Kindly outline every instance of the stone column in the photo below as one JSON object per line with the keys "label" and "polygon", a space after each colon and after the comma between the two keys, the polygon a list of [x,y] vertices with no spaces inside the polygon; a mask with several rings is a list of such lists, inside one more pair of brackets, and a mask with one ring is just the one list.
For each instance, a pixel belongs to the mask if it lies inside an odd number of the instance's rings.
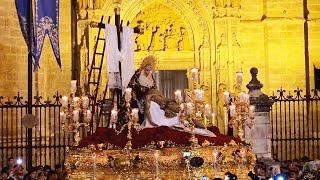
{"label": "stone column", "polygon": [[255,117],[253,126],[251,129],[246,126],[245,129],[245,138],[247,143],[252,143],[253,147],[253,152],[257,154],[257,158],[271,158],[271,133],[270,116],[270,112],[273,101],[265,94],[260,90],[263,86],[257,78],[258,69],[254,67],[249,70],[250,71],[252,78],[250,82],[245,86],[249,89],[250,100],[251,104],[255,106]]}

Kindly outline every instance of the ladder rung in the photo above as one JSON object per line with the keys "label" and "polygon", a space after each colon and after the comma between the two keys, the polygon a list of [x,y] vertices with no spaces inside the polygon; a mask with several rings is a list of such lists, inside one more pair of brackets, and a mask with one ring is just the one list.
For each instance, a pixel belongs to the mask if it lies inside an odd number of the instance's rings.
{"label": "ladder rung", "polygon": [[100,69],[100,67],[92,67],[92,69]]}
{"label": "ladder rung", "polygon": [[98,55],[103,55],[103,53],[94,53]]}
{"label": "ladder rung", "polygon": [[105,40],[105,38],[98,38],[98,40]]}

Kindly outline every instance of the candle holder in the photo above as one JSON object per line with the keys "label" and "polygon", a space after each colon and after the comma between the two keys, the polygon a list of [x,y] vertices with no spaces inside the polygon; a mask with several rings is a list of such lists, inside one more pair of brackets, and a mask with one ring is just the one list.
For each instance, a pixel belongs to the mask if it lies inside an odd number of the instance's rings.
{"label": "candle holder", "polygon": [[191,142],[192,147],[199,147],[198,140],[195,136],[195,121],[199,122],[203,122],[204,126],[204,128],[207,128],[208,122],[208,121],[211,117],[212,121],[212,124],[214,124],[214,120],[215,114],[211,112],[211,107],[209,104],[205,104],[204,91],[203,89],[198,88],[199,86],[198,82],[199,80],[199,73],[198,69],[194,68],[191,71],[192,77],[192,86],[193,84],[192,90],[188,89],[184,91],[185,95],[185,102],[183,102],[183,100],[180,89],[175,92],[175,98],[176,102],[180,105],[179,119],[181,120],[183,124],[189,128],[190,128],[191,133],[191,137],[189,140],[190,144]]}
{"label": "candle holder", "polygon": [[[224,100],[225,106],[227,113],[228,111],[227,116],[230,124],[233,126],[237,125],[238,129],[238,135],[243,142],[244,140],[244,125],[246,124],[251,128],[253,124],[254,116],[254,106],[250,105],[250,101],[249,94],[245,93],[241,91],[242,75],[242,73],[237,73],[236,80],[236,93],[224,92]],[[229,123],[226,123],[226,127],[227,125]]]}
{"label": "candle holder", "polygon": [[127,88],[125,91],[125,95],[126,111],[126,116],[128,117],[128,121],[127,126],[128,127],[127,140],[128,140],[125,146],[125,149],[129,150],[132,149],[132,127],[139,130],[140,125],[139,125],[138,121],[139,117],[138,115],[139,109],[135,108],[131,108],[130,103],[132,96],[132,90],[131,88]]}
{"label": "candle holder", "polygon": [[76,89],[76,81],[74,80],[72,81],[71,82],[71,93],[69,97],[69,99],[67,96],[63,96],[61,102],[62,107],[62,111],[60,113],[60,117],[62,121],[62,128],[65,132],[72,133],[74,138],[74,146],[78,146],[81,139],[80,134],[80,127],[84,127],[86,131],[90,131],[90,121],[92,117],[92,113],[89,109],[88,110],[90,101],[87,96],[83,96],[79,97],[75,95]]}

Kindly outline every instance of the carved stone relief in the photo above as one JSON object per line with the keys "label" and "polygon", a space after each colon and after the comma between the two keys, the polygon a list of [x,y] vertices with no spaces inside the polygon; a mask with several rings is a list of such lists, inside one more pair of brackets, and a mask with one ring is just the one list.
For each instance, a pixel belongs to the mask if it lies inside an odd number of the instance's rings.
{"label": "carved stone relief", "polygon": [[102,8],[105,2],[105,0],[77,0],[78,8],[79,9],[88,9],[92,10],[93,9],[97,9]]}
{"label": "carved stone relief", "polygon": [[154,4],[140,11],[136,16],[132,22],[132,25],[136,28],[140,30],[140,33],[135,35],[135,51],[151,51],[184,50],[191,50],[190,44],[188,38],[188,34],[183,20],[174,11],[170,9],[166,6],[161,4]]}

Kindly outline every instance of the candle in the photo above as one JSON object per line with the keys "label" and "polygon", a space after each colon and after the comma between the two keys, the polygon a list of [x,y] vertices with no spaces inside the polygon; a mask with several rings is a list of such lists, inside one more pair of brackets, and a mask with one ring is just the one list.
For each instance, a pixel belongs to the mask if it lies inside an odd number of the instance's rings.
{"label": "candle", "polygon": [[63,96],[62,98],[62,102],[61,100],[62,107],[66,108],[67,106],[68,108],[68,97],[67,96]]}
{"label": "candle", "polygon": [[215,164],[217,160],[217,156],[218,154],[215,150],[213,153],[213,161]]}
{"label": "candle", "polygon": [[205,129],[207,126],[207,119],[208,118],[204,117],[204,123]]}
{"label": "candle", "polygon": [[78,103],[80,99],[79,97],[74,97],[73,100],[74,105]]}
{"label": "candle", "polygon": [[198,70],[197,68],[193,68],[191,69],[192,77],[193,82],[194,81],[198,81],[199,78],[198,75],[199,77]]}
{"label": "candle", "polygon": [[228,123],[229,119],[228,114],[227,107],[222,108],[224,109],[224,117],[225,129],[225,133],[227,136],[228,130]]}
{"label": "candle", "polygon": [[250,104],[250,98],[249,94],[246,93],[244,96],[245,102],[246,104]]}
{"label": "candle", "polygon": [[62,121],[64,122],[66,119],[66,114],[64,112],[60,112],[60,116]]}
{"label": "candle", "polygon": [[187,103],[186,106],[186,114],[188,115],[192,114],[193,108],[193,104],[191,103]]}
{"label": "candle", "polygon": [[184,109],[184,104],[180,104],[180,111],[183,111]]}
{"label": "candle", "polygon": [[243,78],[243,73],[241,72],[237,72],[236,75],[236,83],[238,84],[242,84]]}
{"label": "candle", "polygon": [[249,117],[252,118],[254,117],[254,114],[255,106],[251,105],[249,108]]}
{"label": "candle", "polygon": [[224,97],[224,102],[226,105],[229,104],[230,100],[230,93],[227,91],[226,91],[223,93]]}
{"label": "candle", "polygon": [[86,114],[87,121],[90,121],[92,116],[92,114],[90,110],[88,110],[87,109]]}
{"label": "candle", "polygon": [[114,109],[111,111],[111,122],[116,122],[118,111]]}
{"label": "candle", "polygon": [[208,104],[206,104],[205,107],[205,111],[204,112],[206,117],[208,117],[211,113],[211,106]]}
{"label": "candle", "polygon": [[246,102],[245,97],[245,93],[241,92],[240,94],[239,92],[239,98],[241,103],[245,103]]}
{"label": "candle", "polygon": [[215,124],[215,115],[216,117],[215,113],[213,113],[211,114],[212,118],[212,126],[216,125]]}
{"label": "candle", "polygon": [[195,100],[198,101],[203,101],[204,97],[204,91],[200,89],[196,89],[195,91],[194,89],[195,95]]}
{"label": "candle", "polygon": [[85,97],[82,97],[82,104],[83,108],[88,108],[89,104],[89,98],[87,96],[83,96]]}
{"label": "candle", "polygon": [[155,158],[156,163],[155,161],[156,167],[156,179],[158,179],[159,175],[159,164],[158,159],[160,155],[158,151],[157,150],[154,154]]}
{"label": "candle", "polygon": [[181,103],[182,101],[182,97],[181,90],[176,90],[175,93],[175,99],[177,103]]}
{"label": "candle", "polygon": [[201,118],[202,116],[202,115],[201,111],[197,111],[199,112],[196,112],[196,117]]}
{"label": "candle", "polygon": [[77,88],[77,80],[71,80],[71,92],[74,93],[76,92]]}
{"label": "candle", "polygon": [[135,121],[139,119],[139,118],[138,114],[139,110],[138,108],[133,108],[132,111],[132,115]]}
{"label": "candle", "polygon": [[125,99],[126,101],[130,101],[132,97],[131,92],[132,94],[132,88],[126,88],[125,91]]}
{"label": "candle", "polygon": [[79,111],[78,110],[74,110],[73,113],[73,119],[74,121],[78,121],[79,119]]}
{"label": "candle", "polygon": [[236,112],[235,105],[231,105],[230,108],[230,115],[231,117],[235,117],[236,116]]}

